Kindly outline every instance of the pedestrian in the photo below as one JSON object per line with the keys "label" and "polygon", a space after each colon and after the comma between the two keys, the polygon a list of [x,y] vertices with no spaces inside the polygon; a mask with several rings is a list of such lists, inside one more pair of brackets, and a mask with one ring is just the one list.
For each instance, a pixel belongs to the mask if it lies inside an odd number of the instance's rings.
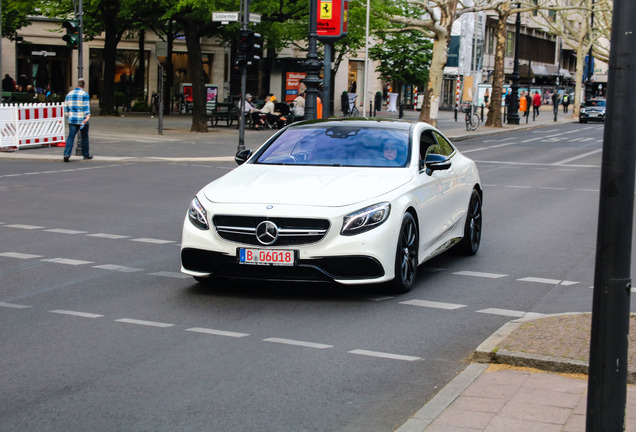
{"label": "pedestrian", "polygon": [[527,115],[529,105],[525,95],[525,91],[522,91],[519,100],[519,106],[518,111],[523,113],[523,117]]}
{"label": "pedestrian", "polygon": [[64,151],[64,162],[69,162],[75,139],[78,130],[81,134],[83,159],[88,160],[93,159],[89,152],[89,135],[90,101],[88,93],[84,90],[85,86],[85,80],[81,78],[77,80],[77,87],[68,93],[65,99],[65,109],[69,126],[69,130]]}
{"label": "pedestrian", "polygon": [[9,74],[5,74],[5,78],[2,81],[2,91],[5,92],[15,92],[16,90],[16,85],[15,81]]}
{"label": "pedestrian", "polygon": [[305,110],[305,102],[304,93],[299,93],[297,97],[294,99],[293,103],[294,109],[293,113],[294,119],[301,120],[304,118]]}
{"label": "pedestrian", "polygon": [[504,101],[505,101],[504,114],[504,122],[507,122],[507,116],[509,112],[512,101],[512,98],[511,89],[508,89],[506,93]]}
{"label": "pedestrian", "polygon": [[[258,110],[252,101],[253,96],[251,94],[247,93],[246,92],[243,109],[244,118],[247,120],[251,115],[253,119],[253,113],[257,112]],[[254,123],[252,120],[252,124],[255,124]]]}
{"label": "pedestrian", "polygon": [[565,93],[562,99],[563,111],[563,112],[567,114],[568,112],[568,108],[570,101],[569,102],[569,97],[567,93]]}
{"label": "pedestrian", "polygon": [[532,101],[533,109],[533,120],[535,116],[539,116],[540,109],[541,103],[541,97],[538,91],[535,91],[535,93],[533,97],[533,103]]}
{"label": "pedestrian", "polygon": [[[557,121],[558,114],[559,108],[559,102],[560,96],[559,94],[556,90],[552,96],[553,109],[554,117],[554,121]],[[567,98],[567,95],[563,96]]]}

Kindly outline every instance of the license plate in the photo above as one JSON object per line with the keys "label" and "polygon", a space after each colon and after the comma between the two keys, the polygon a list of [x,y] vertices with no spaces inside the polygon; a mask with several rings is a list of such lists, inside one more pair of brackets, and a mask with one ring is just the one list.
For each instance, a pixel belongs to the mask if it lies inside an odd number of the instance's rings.
{"label": "license plate", "polygon": [[589,117],[597,117],[600,115],[597,113],[589,113],[589,115],[588,113]]}
{"label": "license plate", "polygon": [[292,266],[296,265],[296,261],[297,251],[293,250],[265,249],[258,249],[238,248],[238,262],[241,264],[262,265],[283,266]]}

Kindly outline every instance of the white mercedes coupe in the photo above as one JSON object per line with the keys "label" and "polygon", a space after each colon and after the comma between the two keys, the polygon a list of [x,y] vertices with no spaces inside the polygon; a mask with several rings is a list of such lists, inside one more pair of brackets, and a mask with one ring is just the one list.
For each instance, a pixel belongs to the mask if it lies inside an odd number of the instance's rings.
{"label": "white mercedes coupe", "polygon": [[181,270],[202,283],[218,277],[298,281],[328,281],[345,285],[356,284],[385,283],[394,293],[406,292],[412,288],[420,264],[449,249],[471,255],[476,253],[480,245],[482,226],[482,187],[475,163],[463,155],[436,129],[427,123],[368,119],[342,119],[299,122],[286,127],[273,136],[255,152],[244,150],[235,155],[239,167],[207,185],[195,195],[185,216],[181,246]]}

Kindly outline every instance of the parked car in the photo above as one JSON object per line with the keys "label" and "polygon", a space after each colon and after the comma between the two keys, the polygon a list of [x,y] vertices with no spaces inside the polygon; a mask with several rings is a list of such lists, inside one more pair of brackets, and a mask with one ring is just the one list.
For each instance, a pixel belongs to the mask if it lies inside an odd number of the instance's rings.
{"label": "parked car", "polygon": [[582,104],[579,114],[579,123],[586,123],[589,121],[597,121],[604,122],[606,111],[606,99],[590,99]]}
{"label": "parked car", "polygon": [[218,277],[305,281],[329,281],[344,285],[384,283],[394,292],[407,292],[415,282],[418,265],[451,248],[468,255],[475,254],[480,246],[482,223],[482,187],[475,163],[460,153],[440,131],[425,123],[390,120],[341,119],[297,122],[286,127],[273,136],[253,154],[247,149],[235,155],[239,167],[201,189],[193,199],[184,219],[181,246],[181,271],[204,283]]}

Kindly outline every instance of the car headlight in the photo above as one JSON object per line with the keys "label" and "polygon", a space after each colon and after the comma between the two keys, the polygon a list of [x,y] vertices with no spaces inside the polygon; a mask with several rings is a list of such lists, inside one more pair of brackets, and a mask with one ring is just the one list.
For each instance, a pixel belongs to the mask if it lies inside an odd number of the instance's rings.
{"label": "car headlight", "polygon": [[584,108],[583,108],[580,110],[581,114],[585,114],[586,113],[586,109]]}
{"label": "car headlight", "polygon": [[376,204],[357,211],[348,215],[343,218],[343,227],[341,231],[341,235],[355,235],[372,229],[380,225],[387,220],[390,213],[391,205],[387,202]]}
{"label": "car headlight", "polygon": [[207,212],[196,197],[192,201],[189,208],[187,213],[189,218],[190,222],[198,228],[204,230],[208,230],[209,226],[207,220]]}

